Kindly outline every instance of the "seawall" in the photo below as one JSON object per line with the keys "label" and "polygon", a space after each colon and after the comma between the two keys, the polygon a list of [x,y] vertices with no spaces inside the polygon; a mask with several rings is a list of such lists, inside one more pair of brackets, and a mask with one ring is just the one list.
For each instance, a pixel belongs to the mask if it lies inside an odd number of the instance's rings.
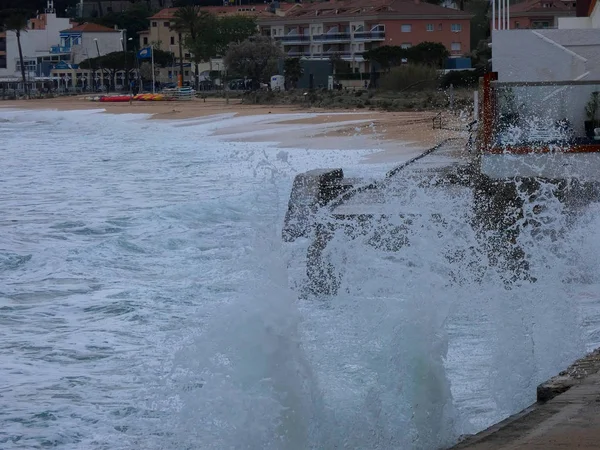
{"label": "seawall", "polygon": [[600,449],[600,348],[573,363],[565,370],[537,387],[537,399],[536,403],[481,432],[465,439],[451,449],[466,449],[476,450],[499,449],[505,450],[528,449]]}

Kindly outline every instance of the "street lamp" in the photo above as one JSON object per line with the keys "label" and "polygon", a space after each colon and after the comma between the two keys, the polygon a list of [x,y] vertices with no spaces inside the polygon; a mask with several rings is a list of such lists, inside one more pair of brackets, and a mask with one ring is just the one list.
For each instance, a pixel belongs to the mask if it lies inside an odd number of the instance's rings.
{"label": "street lamp", "polygon": [[[132,94],[133,88],[132,83],[133,82],[129,80],[129,73],[127,69],[127,53],[125,53],[126,69],[125,76],[127,84],[128,82],[130,97]],[[137,62],[137,56],[135,52],[135,43],[134,46],[134,57]],[[133,42],[133,38],[131,37],[126,40],[129,42]]]}
{"label": "street lamp", "polygon": [[98,42],[97,38],[92,39],[94,40],[97,51],[98,57],[98,62],[100,69],[101,74],[101,78],[102,86],[104,86],[104,74],[102,66],[100,60],[100,54]]}

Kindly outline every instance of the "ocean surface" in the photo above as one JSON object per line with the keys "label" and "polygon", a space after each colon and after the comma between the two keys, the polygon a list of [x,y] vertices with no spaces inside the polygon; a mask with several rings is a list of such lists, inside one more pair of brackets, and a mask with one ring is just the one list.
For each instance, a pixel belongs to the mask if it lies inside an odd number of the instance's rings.
{"label": "ocean surface", "polygon": [[[109,115],[94,111],[14,111],[0,107],[0,449],[58,448],[63,449],[436,449],[451,445],[463,434],[474,433],[535,401],[535,386],[600,344],[600,271],[599,208],[589,207],[570,223],[560,205],[548,200],[542,219],[542,231],[521,238],[537,282],[505,285],[501,268],[491,267],[468,224],[471,200],[468,193],[453,196],[408,185],[399,207],[424,213],[409,226],[411,245],[400,252],[377,251],[363,240],[337,236],[327,252],[344,274],[339,294],[325,299],[302,296],[307,241],[284,244],[279,236],[294,175],[316,167],[343,167],[348,175],[371,177],[390,167],[361,164],[375,149],[343,151],[277,147],[274,143],[227,142],[211,132],[264,119],[225,116],[179,121],[155,121],[143,115]],[[444,217],[443,222],[429,220],[433,211]]]}

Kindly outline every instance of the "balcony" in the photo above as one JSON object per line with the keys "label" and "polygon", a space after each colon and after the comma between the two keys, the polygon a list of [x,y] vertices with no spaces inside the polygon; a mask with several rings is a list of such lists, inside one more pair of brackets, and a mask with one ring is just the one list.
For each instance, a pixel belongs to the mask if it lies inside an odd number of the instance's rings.
{"label": "balcony", "polygon": [[351,37],[350,33],[332,33],[328,34],[324,34],[318,35],[313,36],[313,41],[320,42],[343,42],[350,41]]}
{"label": "balcony", "polygon": [[372,31],[368,32],[355,32],[354,35],[354,40],[363,41],[384,41],[385,39],[385,31]]}
{"label": "balcony", "polygon": [[352,53],[348,52],[330,51],[324,51],[326,52],[316,53],[312,55],[315,57],[326,58],[330,58],[334,56],[338,56],[343,59],[347,60],[351,60],[352,58]]}
{"label": "balcony", "polygon": [[50,49],[50,53],[55,54],[66,53],[70,53],[71,48],[70,47],[62,46],[51,46]]}
{"label": "balcony", "polygon": [[299,43],[303,43],[310,42],[310,36],[302,35],[288,35],[284,36],[276,36],[274,39],[279,42],[281,42],[285,45],[290,45]]}
{"label": "balcony", "polygon": [[290,51],[286,53],[287,56],[292,57],[302,57],[307,56],[305,57],[311,56],[311,53],[308,51]]}

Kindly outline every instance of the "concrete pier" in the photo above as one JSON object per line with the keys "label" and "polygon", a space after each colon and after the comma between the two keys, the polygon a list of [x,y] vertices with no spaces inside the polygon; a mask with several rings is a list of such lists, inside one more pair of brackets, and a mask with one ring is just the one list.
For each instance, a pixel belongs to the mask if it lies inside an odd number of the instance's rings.
{"label": "concrete pier", "polygon": [[537,402],[525,410],[481,432],[466,439],[452,449],[486,450],[491,449],[509,450],[524,449],[568,449],[595,450],[600,449],[600,348],[577,361],[566,370],[539,386],[537,390]]}

